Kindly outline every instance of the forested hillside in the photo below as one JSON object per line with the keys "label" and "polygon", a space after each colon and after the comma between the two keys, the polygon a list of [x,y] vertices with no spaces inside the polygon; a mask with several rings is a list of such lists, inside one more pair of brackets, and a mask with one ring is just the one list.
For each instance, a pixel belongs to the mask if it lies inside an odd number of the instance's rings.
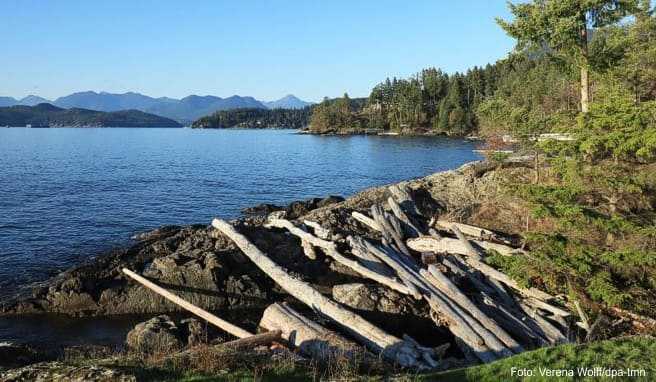
{"label": "forested hillside", "polygon": [[300,109],[272,109],[250,108],[226,110],[222,110],[205,117],[199,119],[193,123],[192,127],[197,128],[230,128],[234,127],[251,128],[291,128],[298,129],[307,126],[312,108],[308,106]]}

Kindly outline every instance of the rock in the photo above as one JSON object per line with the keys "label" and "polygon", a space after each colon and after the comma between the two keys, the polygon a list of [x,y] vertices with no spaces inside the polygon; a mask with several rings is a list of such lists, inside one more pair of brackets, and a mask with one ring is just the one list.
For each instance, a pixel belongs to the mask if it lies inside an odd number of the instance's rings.
{"label": "rock", "polygon": [[318,208],[329,206],[329,205],[344,201],[344,198],[337,196],[329,196],[323,199],[319,198],[313,198],[303,201],[299,201],[293,202],[285,209],[286,213],[286,217],[289,219],[296,219]]}
{"label": "rock", "polygon": [[342,202],[346,199],[340,196],[331,195],[317,202],[316,207],[316,208],[320,208],[337,203]]}
{"label": "rock", "polygon": [[160,315],[149,320],[138,324],[127,334],[126,343],[130,349],[138,352],[154,354],[159,353],[166,353],[181,349],[184,345],[181,339],[181,331],[169,317],[165,315]]}
{"label": "rock", "polygon": [[198,320],[194,318],[187,318],[189,319],[184,319],[180,322],[180,326],[182,333],[183,338],[187,337],[186,338],[186,342],[188,346],[193,346],[202,343],[206,342],[205,337],[205,332],[203,324]]}
{"label": "rock", "polygon": [[398,315],[420,315],[421,304],[417,304],[411,297],[402,295],[382,285],[374,285],[358,283],[352,283],[333,286],[332,293],[334,300],[357,310],[387,313]]}
{"label": "rock", "polygon": [[31,381],[64,382],[136,382],[136,377],[123,371],[117,370],[111,368],[98,366],[80,366],[68,365],[61,362],[44,362],[10,370],[0,373],[0,381],[7,382]]}
{"label": "rock", "polygon": [[283,210],[283,207],[278,206],[273,204],[266,203],[262,203],[255,206],[242,209],[242,213],[246,215],[267,215],[275,211]]}
{"label": "rock", "polygon": [[7,342],[0,342],[0,368],[11,368],[18,367],[40,361],[44,359],[44,356],[33,349],[25,345],[15,344]]}

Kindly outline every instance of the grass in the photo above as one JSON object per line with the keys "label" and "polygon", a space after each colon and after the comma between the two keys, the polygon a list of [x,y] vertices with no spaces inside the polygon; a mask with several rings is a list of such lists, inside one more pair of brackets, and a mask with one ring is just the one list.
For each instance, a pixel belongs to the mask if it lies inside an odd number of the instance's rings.
{"label": "grass", "polygon": [[[577,380],[581,378],[555,377],[542,376],[539,368],[545,368],[553,370],[564,369],[573,369],[576,377],[578,367],[600,367],[619,370],[634,369],[640,369],[645,370],[647,376],[640,378],[613,378],[600,377],[593,380],[618,380],[649,381],[656,379],[656,339],[649,337],[627,337],[617,339],[597,342],[583,345],[563,345],[527,352],[505,359],[488,364],[440,373],[424,375],[420,377],[421,380],[440,381],[475,381],[479,382],[492,381],[542,381]],[[533,376],[528,378],[512,374],[512,367],[533,370]]]}
{"label": "grass", "polygon": [[[581,345],[563,345],[527,352],[488,364],[443,372],[423,374],[397,373],[391,375],[373,374],[359,374],[353,370],[326,371],[314,365],[294,362],[289,359],[272,359],[268,357],[257,358],[251,355],[240,354],[209,356],[198,365],[177,365],[177,367],[149,365],[137,360],[120,357],[102,362],[87,360],[90,364],[103,365],[133,373],[141,381],[223,382],[228,381],[281,381],[334,380],[385,381],[389,380],[408,381],[474,381],[478,382],[495,381],[529,381],[614,380],[648,381],[656,379],[656,338],[644,336],[633,336]],[[585,368],[601,367],[615,370],[640,369],[646,372],[645,377],[629,378],[579,378],[577,372],[578,367]],[[575,378],[542,376],[539,368],[554,370],[573,369]],[[513,368],[532,370],[533,376],[528,378],[512,374]]]}

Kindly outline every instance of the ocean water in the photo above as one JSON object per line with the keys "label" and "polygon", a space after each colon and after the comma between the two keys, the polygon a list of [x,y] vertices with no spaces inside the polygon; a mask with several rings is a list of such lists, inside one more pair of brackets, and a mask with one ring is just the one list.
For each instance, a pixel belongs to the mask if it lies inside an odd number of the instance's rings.
{"label": "ocean water", "polygon": [[301,199],[331,195],[347,196],[365,188],[417,177],[452,168],[480,157],[472,152],[475,143],[460,139],[417,137],[381,137],[373,136],[327,137],[297,134],[294,130],[203,130],[181,129],[70,128],[48,129],[0,128],[0,300],[16,293],[20,287],[44,280],[60,271],[117,246],[128,245],[132,234],[167,224],[209,223],[214,216],[229,218],[238,216],[242,208],[261,203],[282,204]]}

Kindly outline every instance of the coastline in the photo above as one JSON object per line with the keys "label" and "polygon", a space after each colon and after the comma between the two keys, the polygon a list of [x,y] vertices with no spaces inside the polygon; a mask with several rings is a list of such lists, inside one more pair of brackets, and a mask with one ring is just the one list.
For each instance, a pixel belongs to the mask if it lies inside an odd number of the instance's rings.
{"label": "coastline", "polygon": [[[162,314],[181,314],[180,308],[128,279],[120,270],[128,268],[173,291],[179,296],[199,307],[226,317],[227,312],[245,310],[251,313],[238,315],[231,321],[253,332],[257,329],[259,318],[267,307],[278,301],[295,301],[292,297],[264,274],[226,237],[205,223],[187,226],[165,226],[135,236],[136,244],[117,250],[61,273],[33,292],[33,296],[3,304],[0,315],[4,319],[40,316],[46,318],[53,313],[63,317],[106,320],[134,315],[156,318],[134,327],[131,333],[142,325],[157,319],[157,325],[172,325],[188,332],[195,319],[178,321]],[[434,323],[424,303],[384,287],[369,283],[344,265],[322,256],[312,261],[295,237],[264,225],[273,218],[284,217],[298,224],[307,221],[316,222],[336,239],[354,235],[371,235],[370,229],[352,218],[353,212],[367,212],[371,206],[387,201],[391,187],[400,186],[412,193],[419,209],[424,216],[461,217],[461,221],[469,221],[462,213],[484,203],[484,198],[495,198],[501,176],[494,164],[478,161],[468,163],[458,168],[392,184],[367,188],[344,200],[334,197],[294,202],[285,207],[263,204],[246,209],[249,215],[230,222],[278,264],[307,282],[319,291],[356,310],[374,324],[400,336],[405,334],[423,340],[425,346],[438,346],[446,340],[444,329]],[[441,368],[450,368],[469,364],[459,358],[457,350],[451,350]],[[209,338],[226,338],[214,329]],[[59,359],[59,355],[38,355],[47,360]],[[301,311],[322,322],[321,318],[311,311]],[[81,344],[82,348],[99,346],[90,342]],[[489,228],[503,230],[501,225]],[[28,344],[37,348],[40,344]]]}

